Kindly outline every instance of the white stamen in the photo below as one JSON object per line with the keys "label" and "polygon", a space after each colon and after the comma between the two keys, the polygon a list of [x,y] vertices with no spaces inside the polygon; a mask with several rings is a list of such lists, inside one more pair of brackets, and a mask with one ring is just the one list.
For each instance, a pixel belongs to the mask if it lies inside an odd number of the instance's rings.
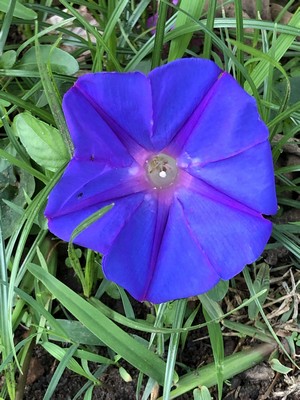
{"label": "white stamen", "polygon": [[148,178],[153,185],[154,189],[162,189],[167,187],[173,184],[176,179],[178,170],[175,159],[164,153],[160,153],[147,160],[145,164],[145,168],[147,173]]}

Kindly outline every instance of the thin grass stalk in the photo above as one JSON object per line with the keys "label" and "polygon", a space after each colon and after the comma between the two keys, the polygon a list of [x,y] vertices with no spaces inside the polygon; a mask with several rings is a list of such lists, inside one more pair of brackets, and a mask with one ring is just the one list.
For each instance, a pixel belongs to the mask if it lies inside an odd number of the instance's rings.
{"label": "thin grass stalk", "polygon": [[15,400],[23,400],[26,383],[30,366],[30,362],[32,357],[32,352],[35,344],[34,337],[35,332],[35,328],[31,328],[28,336],[32,338],[31,339],[30,341],[26,343],[21,351],[25,354],[23,362],[21,363],[22,369],[22,373],[20,373],[17,385],[16,395]]}
{"label": "thin grass stalk", "polygon": [[[61,133],[62,137],[64,141],[70,157],[73,155],[74,148],[68,129],[65,122],[61,107],[61,101],[54,81],[50,64],[47,65],[43,63],[41,56],[40,49],[40,45],[38,40],[36,36],[35,44],[37,64],[39,70],[42,83],[49,106],[54,117],[56,121],[57,126]],[[36,22],[35,27],[35,36],[38,32],[38,25]]]}
{"label": "thin grass stalk", "polygon": [[[208,31],[213,32],[215,15],[217,0],[211,0],[209,3],[208,9],[208,13],[207,18],[206,27]],[[210,59],[211,55],[212,41],[212,36],[206,32],[205,33],[203,55],[204,58]]]}
{"label": "thin grass stalk", "polygon": [[161,62],[161,55],[163,47],[164,42],[165,30],[166,20],[167,18],[168,4],[162,0],[160,0],[159,6],[158,9],[158,19],[156,27],[156,31],[152,56],[151,70],[159,66]]}
{"label": "thin grass stalk", "polygon": [[59,381],[69,362],[72,358],[74,354],[78,347],[78,344],[72,344],[66,352],[64,357],[63,358],[60,362],[53,375],[49,384],[46,392],[43,398],[43,400],[51,400],[56,389]]}
{"label": "thin grass stalk", "polygon": [[[244,35],[243,18],[243,14],[242,5],[240,0],[235,0],[235,9],[236,25],[236,29],[237,41],[241,43],[244,43]],[[241,65],[244,65],[244,55],[242,50],[238,48],[237,51],[237,59]],[[243,86],[244,82],[244,78],[242,74],[241,73],[240,69],[237,69],[237,72],[236,77],[241,86]]]}
{"label": "thin grass stalk", "polygon": [[[10,314],[10,310],[8,306],[8,283],[7,266],[6,261],[4,244],[2,235],[1,220],[1,208],[0,210],[0,281],[0,301],[1,305],[0,310],[0,338],[2,350],[2,363],[6,359],[8,355],[12,350],[13,342],[12,334],[8,323],[9,320],[8,315]],[[7,364],[4,373],[6,386],[11,400],[15,400],[15,387],[14,366],[12,361]]]}
{"label": "thin grass stalk", "polygon": [[[258,298],[256,298],[255,301],[256,305],[259,310],[260,314],[262,317],[269,331],[273,337],[275,342],[284,353],[286,356],[291,362],[294,365],[299,369],[299,368],[295,363],[295,362],[290,356],[280,341],[269,321],[266,316],[260,303]],[[249,271],[248,267],[244,268],[243,273],[245,280],[251,295],[255,295],[255,289],[252,282]]]}
{"label": "thin grass stalk", "polygon": [[[103,38],[103,36],[99,33],[97,29],[90,24],[89,24],[84,17],[65,0],[60,0],[61,4],[75,17],[78,22],[80,22],[87,32],[94,36],[99,46],[102,46],[109,56],[111,61],[114,65],[114,69],[117,71],[122,71],[122,67],[121,67],[119,62],[112,53],[111,55],[110,53],[110,49],[109,47]],[[94,49],[89,49],[92,50]]]}
{"label": "thin grass stalk", "polygon": [[[221,400],[222,396],[223,386],[224,380],[223,373],[224,351],[224,345],[220,323],[214,322],[209,324],[207,326],[214,359],[216,374],[217,385],[218,391],[218,400]],[[212,321],[209,315],[203,306],[203,313],[206,321],[208,322]]]}
{"label": "thin grass stalk", "polygon": [[29,157],[28,156],[24,149],[19,142],[17,138],[13,132],[11,127],[8,121],[7,115],[3,108],[0,105],[0,117],[4,128],[8,138],[10,142],[13,146],[19,156],[24,163],[28,164]]}
{"label": "thin grass stalk", "polygon": [[9,3],[8,9],[5,15],[0,33],[0,57],[3,53],[4,47],[8,36],[13,17],[13,15],[17,0],[10,0]]}
{"label": "thin grass stalk", "polygon": [[[164,400],[170,400],[170,394],[171,388],[173,384],[174,374],[178,348],[180,340],[180,333],[172,333],[170,338],[166,368],[165,378],[164,382],[163,395]],[[173,329],[177,329],[182,327],[183,322],[187,303],[187,299],[177,300],[176,309],[174,319],[172,326]]]}

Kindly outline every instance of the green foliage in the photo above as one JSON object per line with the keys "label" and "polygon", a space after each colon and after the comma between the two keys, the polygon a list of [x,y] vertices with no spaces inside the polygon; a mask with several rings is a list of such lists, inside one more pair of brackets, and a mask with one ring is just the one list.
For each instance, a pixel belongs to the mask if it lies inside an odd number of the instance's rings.
{"label": "green foliage", "polygon": [[293,370],[293,368],[290,368],[283,365],[278,359],[274,358],[270,361],[270,364],[273,370],[282,374],[287,374]]}
{"label": "green foliage", "polygon": [[[36,12],[28,8],[22,4],[18,1],[17,0],[13,11],[13,15],[14,17],[26,20],[31,20],[36,18],[37,16]],[[5,0],[0,0],[0,11],[4,13],[7,13],[9,9],[9,4],[10,3]]]}
{"label": "green foliage", "polygon": [[217,285],[210,290],[207,294],[210,299],[216,301],[216,302],[220,301],[224,298],[227,293],[229,286],[229,281],[220,280]]}
{"label": "green foliage", "polygon": [[39,165],[50,171],[56,171],[69,160],[68,152],[61,135],[57,129],[44,122],[37,119],[27,112],[18,114],[14,119],[13,126],[16,136],[18,136],[30,157]]}
{"label": "green foliage", "polygon": [[[175,27],[177,28],[182,26],[186,26],[192,22],[190,16],[198,20],[203,10],[204,4],[204,0],[196,1],[182,0],[180,4],[180,10],[177,15],[175,22]],[[193,34],[191,33],[186,34],[172,40],[170,44],[169,56],[168,61],[174,60],[183,56],[189,44]]]}
{"label": "green foliage", "polygon": [[165,373],[165,363],[157,356],[148,350],[136,340],[122,330],[98,310],[84,300],[77,294],[60,282],[50,274],[35,266],[31,265],[28,269],[35,277],[39,279],[56,298],[85,326],[96,336],[108,346],[123,358],[129,362],[139,370],[153,378],[162,385]]}
{"label": "green foliage", "polygon": [[[268,296],[269,291],[270,287],[270,270],[268,265],[263,263],[264,264],[261,264],[254,282],[253,283],[253,287],[256,293],[261,292],[259,291],[264,291],[264,292],[258,299],[259,302],[262,307],[264,303]],[[248,308],[248,312],[249,318],[253,320],[254,319],[258,316],[259,310],[255,302],[253,302],[249,304]]]}
{"label": "green foliage", "polygon": [[193,395],[194,400],[211,400],[212,398],[208,389],[206,386],[201,386],[201,387],[199,390],[198,388],[193,390]]}
{"label": "green foliage", "polygon": [[[33,194],[35,186],[35,181],[32,175],[21,168],[16,167],[3,158],[0,158],[0,198],[1,220],[3,238],[6,239],[11,235],[19,223],[23,210],[27,203],[27,199],[31,197]],[[16,151],[6,138],[5,139],[0,140],[0,149],[9,154],[16,156]]]}
{"label": "green foliage", "polygon": [[205,318],[208,323],[208,331],[212,348],[215,366],[215,370],[217,383],[218,387],[218,398],[221,399],[222,397],[223,384],[224,380],[223,375],[224,353],[224,346],[221,328],[220,324],[216,322],[212,322],[210,317],[203,307],[203,313]]}
{"label": "green foliage", "polygon": [[0,56],[0,68],[3,69],[8,69],[12,68],[16,61],[16,52],[13,50],[9,50],[5,52]]}
{"label": "green foliage", "polygon": [[[53,73],[68,75],[73,75],[78,71],[79,67],[77,60],[71,55],[65,51],[50,45],[40,45],[39,48],[40,53],[39,54],[40,58],[39,62],[47,64],[49,63],[51,67]],[[31,47],[24,55],[21,59],[18,65],[19,69],[30,70],[28,71],[34,70],[38,71],[38,64],[36,52],[36,47]]]}

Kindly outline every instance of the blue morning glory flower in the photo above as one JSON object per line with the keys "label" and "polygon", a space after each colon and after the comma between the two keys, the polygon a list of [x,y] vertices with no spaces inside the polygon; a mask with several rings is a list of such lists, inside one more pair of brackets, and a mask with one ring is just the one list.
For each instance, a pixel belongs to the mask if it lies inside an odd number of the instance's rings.
{"label": "blue morning glory flower", "polygon": [[232,77],[208,59],[181,59],[155,69],[147,75],[138,72],[124,73],[96,73],[83,75],[66,94],[63,101],[63,109],[75,148],[74,155],[60,181],[50,194],[45,214],[48,219],[50,231],[68,242],[74,229],[89,216],[106,205],[115,204],[111,210],[76,237],[76,243],[104,254],[103,267],[106,277],[128,290],[137,299],[157,303],[207,292],[221,279],[228,280],[241,271],[246,264],[254,262],[261,254],[271,234],[272,224],[261,214],[275,214],[277,209],[272,160],[267,128],[260,118],[254,99],[246,93]]}

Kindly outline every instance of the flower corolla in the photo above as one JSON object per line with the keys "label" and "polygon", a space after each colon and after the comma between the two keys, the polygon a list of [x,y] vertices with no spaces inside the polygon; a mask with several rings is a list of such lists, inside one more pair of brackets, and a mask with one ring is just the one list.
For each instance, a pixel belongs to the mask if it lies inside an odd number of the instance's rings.
{"label": "flower corolla", "polygon": [[212,61],[200,59],[181,59],[155,69],[147,75],[139,72],[120,73],[114,72],[91,73],[80,77],[63,98],[63,108],[67,123],[75,148],[74,154],[62,178],[50,194],[45,213],[52,233],[67,241],[76,227],[88,217],[105,206],[114,203],[113,208],[76,237],[75,243],[104,254],[103,269],[106,277],[128,290],[137,299],[158,303],[199,294],[208,291],[221,279],[228,280],[241,271],[245,265],[254,262],[261,254],[271,234],[272,223],[262,215],[276,213],[277,207],[272,159],[267,127],[260,118],[254,99],[241,88],[231,75],[223,71]]}

